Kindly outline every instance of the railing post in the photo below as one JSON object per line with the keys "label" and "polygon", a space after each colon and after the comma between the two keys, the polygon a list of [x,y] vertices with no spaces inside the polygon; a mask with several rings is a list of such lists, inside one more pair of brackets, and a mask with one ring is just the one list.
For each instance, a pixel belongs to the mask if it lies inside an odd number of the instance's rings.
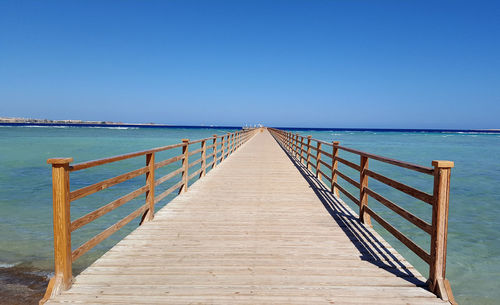
{"label": "railing post", "polygon": [[182,160],[182,165],[183,169],[182,176],[183,185],[180,190],[179,193],[183,193],[187,192],[188,188],[188,177],[189,159],[188,161],[189,153],[189,139],[182,139],[182,141],[185,145],[182,146],[182,152],[184,156]]}
{"label": "railing post", "polygon": [[366,187],[368,187],[368,176],[365,171],[368,169],[369,159],[365,156],[360,156],[360,196],[359,200],[360,204],[359,209],[359,217],[360,221],[367,225],[371,225],[371,220],[369,215],[365,212],[365,208],[368,203],[368,195],[365,190]]}
{"label": "railing post", "polygon": [[54,252],[55,267],[54,276],[54,283],[52,291],[52,295],[58,294],[62,291],[69,289],[72,284],[72,264],[71,241],[71,225],[70,204],[69,193],[70,195],[69,164],[73,162],[73,158],[54,158],[47,160],[47,163],[52,165],[53,207]]}
{"label": "railing post", "polygon": [[231,155],[234,151],[235,143],[235,133],[231,133]]}
{"label": "railing post", "polygon": [[231,133],[228,132],[227,135],[227,147],[226,152],[227,150],[227,156],[225,157],[229,157],[229,156],[231,152]]}
{"label": "railing post", "polygon": [[298,158],[299,156],[299,136],[300,135],[296,134],[295,145],[295,157]]}
{"label": "railing post", "polygon": [[299,139],[300,137],[300,148],[299,152],[300,156],[300,163],[302,163],[303,159],[303,141],[304,143],[303,139],[304,139],[302,136],[298,136]]}
{"label": "railing post", "polygon": [[317,145],[316,150],[317,148],[316,155],[316,177],[320,180],[318,181],[322,181],[322,175],[320,172],[320,168],[321,152],[320,154],[321,146],[321,142],[317,141]]}
{"label": "railing post", "polygon": [[236,132],[235,132],[233,133],[232,134],[232,152],[234,152],[236,148],[237,142]]}
{"label": "railing post", "polygon": [[154,219],[154,213],[155,181],[155,153],[146,154],[146,166],[148,167],[148,171],[146,174],[146,185],[148,186],[148,190],[146,193],[146,202],[148,206],[148,209],[146,213],[145,217],[142,218],[147,221]]}
{"label": "railing post", "polygon": [[337,187],[334,185],[337,183],[337,179],[338,159],[337,161],[338,153],[338,148],[337,146],[341,143],[338,141],[333,141],[332,143],[333,145],[332,156],[332,174],[331,179],[332,177],[331,186],[331,191],[334,195],[339,196],[339,192]]}
{"label": "railing post", "polygon": [[205,176],[206,170],[206,140],[202,140],[201,145],[201,150],[202,148],[201,155],[201,169],[200,178],[204,176]]}
{"label": "railing post", "polygon": [[452,299],[451,288],[445,276],[446,270],[447,231],[448,227],[449,194],[450,190],[450,180],[451,170],[454,166],[454,163],[450,161],[440,161],[436,160],[431,162],[434,167],[434,185],[433,196],[434,200],[432,212],[432,229],[430,254],[431,258],[429,274],[429,289],[435,293],[444,300]]}
{"label": "railing post", "polygon": [[221,136],[221,163],[225,158],[225,136]]}
{"label": "railing post", "polygon": [[234,151],[235,141],[235,133],[231,133],[231,137],[230,135],[231,141],[231,151],[230,149],[231,155]]}
{"label": "railing post", "polygon": [[310,135],[308,135],[307,138],[307,143],[306,166],[309,171],[311,168],[310,155],[311,157],[310,151],[311,153],[311,140],[312,136]]}
{"label": "railing post", "polygon": [[217,139],[217,135],[215,134],[212,136],[214,137],[213,142],[213,159],[212,170],[217,164],[217,144],[218,146]]}

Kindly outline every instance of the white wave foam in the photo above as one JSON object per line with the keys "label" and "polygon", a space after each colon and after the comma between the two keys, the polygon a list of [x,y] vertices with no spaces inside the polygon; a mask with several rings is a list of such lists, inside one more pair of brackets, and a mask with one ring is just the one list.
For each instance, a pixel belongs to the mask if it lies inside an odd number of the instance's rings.
{"label": "white wave foam", "polygon": [[21,263],[4,263],[0,262],[0,268],[10,268],[20,264]]}

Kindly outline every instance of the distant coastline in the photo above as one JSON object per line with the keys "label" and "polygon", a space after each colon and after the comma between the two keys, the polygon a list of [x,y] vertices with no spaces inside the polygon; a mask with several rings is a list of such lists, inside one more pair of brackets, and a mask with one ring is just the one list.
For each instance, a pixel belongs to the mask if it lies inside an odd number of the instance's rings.
{"label": "distant coastline", "polygon": [[[27,118],[16,118],[0,117],[0,126],[56,126],[79,127],[117,127],[140,128],[201,128],[218,129],[222,128],[233,129],[239,129],[243,126],[229,126],[207,125],[178,125],[147,123],[129,123],[105,121],[62,120],[39,119]],[[271,127],[288,130],[305,131],[309,130],[314,131],[359,131],[382,132],[432,132],[441,133],[445,132],[456,133],[500,133],[500,129],[437,129],[423,128],[419,129],[397,128],[344,128],[296,127],[289,127],[273,126]]]}
{"label": "distant coastline", "polygon": [[493,133],[495,134],[500,133],[500,129],[431,129],[427,128],[421,129],[394,128],[319,128],[297,127],[274,127],[274,128],[286,130],[307,131],[307,130],[316,131],[359,131],[382,132],[417,132],[440,133]]}
{"label": "distant coastline", "polygon": [[56,126],[79,127],[121,127],[144,128],[215,128],[222,128],[239,129],[243,126],[219,126],[211,125],[207,126],[199,125],[171,125],[167,124],[145,123],[129,123],[105,121],[94,121],[72,120],[56,120],[44,119],[22,118],[12,118],[0,117],[0,126]]}

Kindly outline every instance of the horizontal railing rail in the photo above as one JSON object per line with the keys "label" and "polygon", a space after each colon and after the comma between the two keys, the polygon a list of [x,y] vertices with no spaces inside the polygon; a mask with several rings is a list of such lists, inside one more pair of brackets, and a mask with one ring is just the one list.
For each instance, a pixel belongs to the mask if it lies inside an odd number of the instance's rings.
{"label": "horizontal railing rail", "polygon": [[[54,244],[55,274],[50,281],[44,300],[56,295],[62,291],[70,288],[72,281],[72,264],[77,259],[136,218],[142,215],[141,224],[145,221],[151,221],[154,217],[155,205],[177,189],[182,193],[188,191],[189,181],[197,177],[201,178],[210,170],[214,168],[253,136],[258,129],[247,129],[220,136],[216,134],[208,138],[191,141],[184,138],[181,143],[95,160],[79,163],[72,165],[73,158],[48,158],[47,163],[52,165]],[[71,222],[71,203],[88,196],[141,175],[145,175],[145,185],[140,187],[121,197],[114,200]],[[70,190],[70,173],[141,156],[145,157],[145,166],[117,176],[74,190]],[[72,251],[71,235],[74,231],[79,229],[143,194],[147,194],[145,203],[128,215],[82,244]],[[180,167],[161,177],[155,177],[155,171],[161,168],[178,161],[183,162]],[[171,150],[177,148],[183,149],[180,154],[161,161],[156,160],[156,153]],[[181,174],[180,181],[161,193],[155,195],[155,188]],[[190,151],[190,145],[199,144],[200,148]],[[190,174],[190,169],[199,164],[200,168]],[[191,161],[191,157],[199,155],[198,159]],[[207,159],[213,160],[207,164]]]}
{"label": "horizontal railing rail", "polygon": [[[372,218],[425,262],[429,265],[429,275],[428,284],[431,291],[444,300],[454,301],[449,282],[446,278],[446,257],[450,178],[451,169],[455,164],[450,161],[432,161],[432,168],[393,159],[341,146],[338,141],[328,142],[273,128],[267,128],[274,137],[290,155],[300,162],[324,184],[323,177],[330,183],[329,188],[335,196],[339,196],[339,191],[353,202],[359,206],[359,220],[367,225],[371,225]],[[432,195],[385,176],[368,168],[370,159],[375,160],[409,170],[433,176],[434,182]],[[407,195],[411,196],[432,206],[432,220],[431,224],[411,213],[368,187],[369,178],[374,179]],[[368,206],[368,197],[371,197],[420,229],[430,235],[430,253],[423,249],[416,243],[397,229]],[[359,172],[359,180],[355,180],[337,169],[340,163]],[[359,156],[359,164],[354,163],[339,156],[339,150]],[[358,195],[353,194],[339,184],[338,177],[360,191]],[[330,176],[321,169],[322,165],[330,170]],[[321,159],[325,156],[331,159],[329,163]],[[331,147],[331,152],[324,150],[323,146]]]}

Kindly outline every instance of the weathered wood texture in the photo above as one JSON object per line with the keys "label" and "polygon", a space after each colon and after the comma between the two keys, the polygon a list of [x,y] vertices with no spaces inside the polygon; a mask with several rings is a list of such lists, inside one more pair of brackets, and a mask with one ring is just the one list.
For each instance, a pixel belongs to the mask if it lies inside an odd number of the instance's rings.
{"label": "weathered wood texture", "polygon": [[[180,188],[180,192],[187,192],[189,180],[198,176],[202,178],[206,172],[206,141],[212,138],[207,138],[191,141],[186,139],[180,144],[165,146],[143,151],[71,165],[73,158],[51,158],[46,161],[52,165],[53,175],[53,205],[54,227],[54,259],[55,263],[54,276],[50,281],[43,299],[38,303],[43,304],[48,299],[71,287],[72,281],[72,263],[81,256],[133,220],[142,214],[141,224],[154,219],[154,206],[172,192]],[[146,173],[146,184],[142,187],[103,206],[71,222],[71,213],[70,202],[100,191]],[[70,172],[141,156],[146,156],[146,166],[132,171],[70,192]],[[146,204],[109,227],[72,251],[71,236],[72,232],[146,192]],[[235,151],[237,145],[245,142],[260,129],[253,129],[240,132],[229,133],[226,139],[233,139],[231,149],[227,151],[227,157]],[[158,179],[155,179],[155,170],[182,159],[182,167]],[[159,162],[155,162],[155,153],[179,147],[182,147],[182,154]],[[182,173],[181,180],[155,197],[155,187]],[[211,163],[215,166],[216,159],[217,135],[214,135],[214,144],[208,147],[213,148],[214,157]],[[189,150],[189,145],[200,143],[201,148]],[[200,163],[200,168],[193,172],[189,169]],[[189,163],[190,157],[194,156],[195,161]],[[236,135],[242,136],[236,144]],[[196,160],[196,154],[201,153],[200,158]]]}
{"label": "weathered wood texture", "polygon": [[372,229],[358,221],[358,216],[303,166],[295,166],[268,132],[264,131],[257,134],[225,161],[156,213],[154,219],[143,224],[75,278],[72,288],[49,300],[46,304],[74,303],[97,304],[385,304],[447,304],[425,288],[425,279],[399,254]]}
{"label": "weathered wood texture", "polygon": [[[427,282],[431,290],[443,300],[450,300],[451,303],[456,304],[451,290],[451,286],[445,276],[446,268],[447,227],[448,217],[450,180],[450,170],[455,164],[451,161],[436,160],[432,162],[434,169],[410,163],[368,153],[341,146],[335,140],[332,144],[307,136],[307,161],[303,164],[302,157],[298,158],[293,151],[288,149],[290,133],[279,129],[269,128],[270,132],[296,162],[306,167],[308,172],[312,173],[309,161],[310,149],[316,149],[318,153],[317,161],[331,170],[331,176],[327,176],[318,166],[314,169],[316,177],[323,176],[331,183],[331,192],[338,196],[339,191],[359,206],[359,218],[362,223],[371,226],[371,217],[390,233],[405,245],[429,265],[429,278]],[[432,205],[432,225],[414,215],[377,193],[368,188],[368,177],[370,177],[400,191]],[[372,159],[421,173],[434,175],[434,188],[433,195],[431,195],[368,169],[369,159]],[[384,219],[368,206],[368,196],[375,199],[407,220],[431,235],[430,254],[410,239]],[[339,171],[337,161],[360,172],[360,177],[358,182]],[[342,187],[337,180],[338,175],[347,182],[359,189],[359,199]],[[359,165],[339,157],[338,149],[360,156]],[[319,149],[321,143],[332,147],[332,155]],[[319,160],[322,153],[333,161],[331,166]],[[317,142],[317,147],[311,146],[312,141]]]}

